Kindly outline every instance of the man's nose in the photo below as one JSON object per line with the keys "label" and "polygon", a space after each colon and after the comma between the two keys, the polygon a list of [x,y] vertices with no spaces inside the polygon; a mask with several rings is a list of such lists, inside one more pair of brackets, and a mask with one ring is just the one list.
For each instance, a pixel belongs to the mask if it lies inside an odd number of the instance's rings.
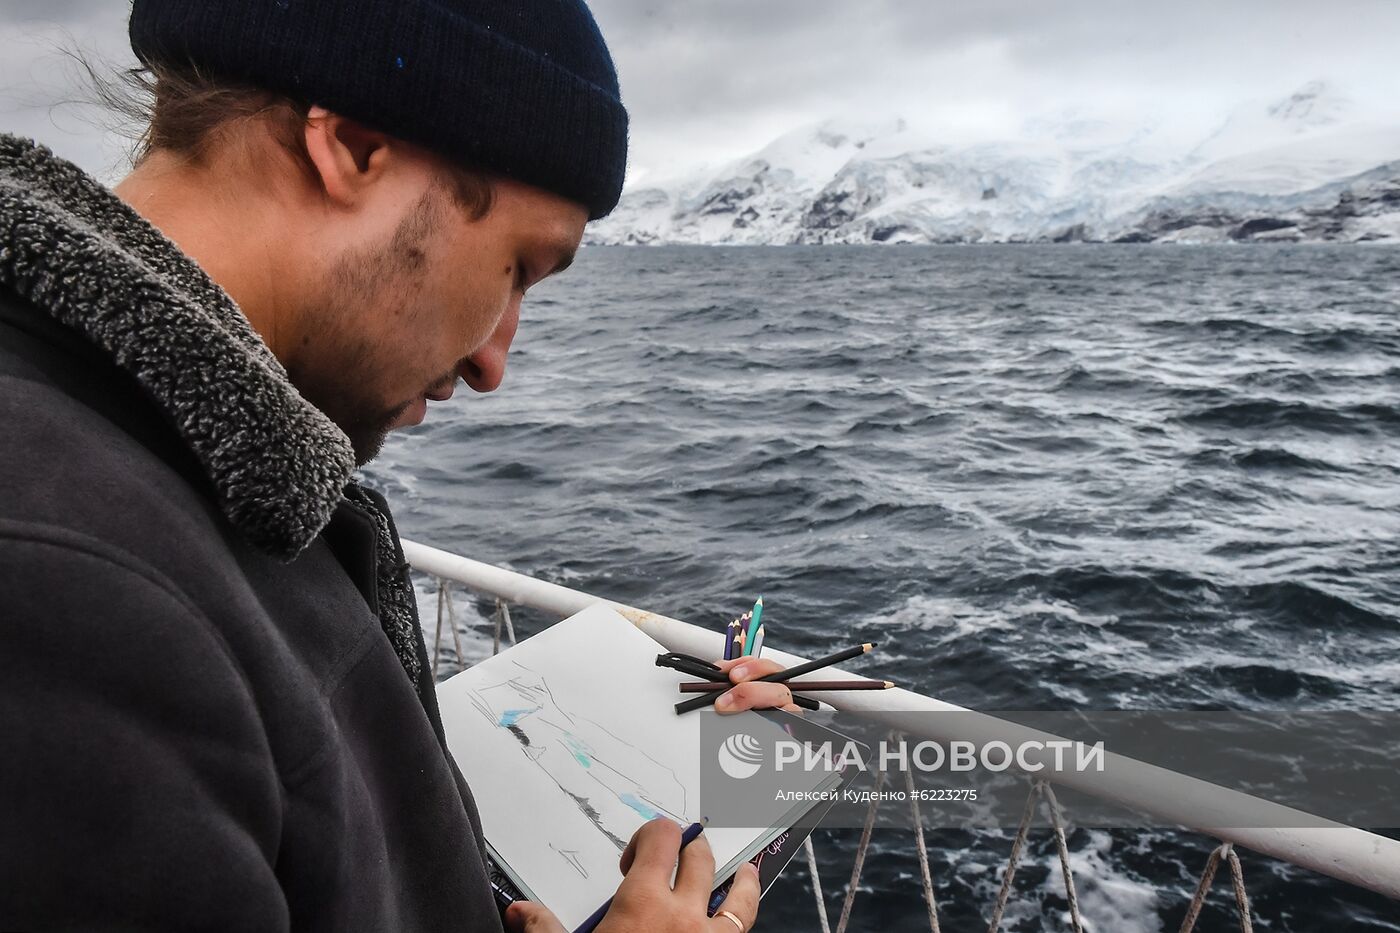
{"label": "man's nose", "polygon": [[468,386],[479,393],[491,392],[498,388],[504,379],[509,349],[517,330],[519,321],[520,299],[516,296],[487,342],[467,358],[459,373]]}

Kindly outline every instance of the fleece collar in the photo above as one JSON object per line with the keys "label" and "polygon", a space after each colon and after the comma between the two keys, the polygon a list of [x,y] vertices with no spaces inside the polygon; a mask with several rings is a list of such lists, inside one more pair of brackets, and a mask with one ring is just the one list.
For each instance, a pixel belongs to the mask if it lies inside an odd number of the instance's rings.
{"label": "fleece collar", "polygon": [[355,468],[354,452],[345,434],[296,390],[284,369],[235,304],[187,255],[111,192],[75,166],[31,142],[0,133],[0,280],[64,325],[82,334],[135,378],[175,428],[208,475],[225,516],[252,545],[280,559],[291,560],[317,536],[330,519]]}

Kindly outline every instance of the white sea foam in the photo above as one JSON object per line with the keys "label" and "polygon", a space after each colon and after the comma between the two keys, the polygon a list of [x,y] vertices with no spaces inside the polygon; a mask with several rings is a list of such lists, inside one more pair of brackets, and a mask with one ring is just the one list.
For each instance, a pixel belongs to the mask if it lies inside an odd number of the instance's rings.
{"label": "white sea foam", "polygon": [[1018,628],[1022,620],[1032,616],[1056,616],[1091,628],[1102,629],[1119,621],[1116,615],[1085,612],[1062,600],[1038,597],[1028,594],[1022,601],[1012,601],[996,608],[988,608],[957,597],[913,596],[897,609],[880,616],[879,625],[885,628],[939,632],[943,641],[952,641],[983,632]]}
{"label": "white sea foam", "polygon": [[[1090,831],[1086,847],[1070,852],[1070,862],[1085,930],[1094,933],[1157,933],[1162,930],[1158,892],[1153,886],[1111,865],[1111,856],[1114,840],[1108,832]],[[1040,891],[1047,897],[1064,897],[1063,878],[1057,854],[1052,851],[1038,862],[1046,877]],[[1068,928],[1068,910],[1061,912],[1064,926]]]}

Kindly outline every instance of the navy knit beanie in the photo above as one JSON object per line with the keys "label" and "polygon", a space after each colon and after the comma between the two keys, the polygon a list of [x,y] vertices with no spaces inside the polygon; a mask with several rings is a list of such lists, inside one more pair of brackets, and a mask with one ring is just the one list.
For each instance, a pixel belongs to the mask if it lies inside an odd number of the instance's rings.
{"label": "navy knit beanie", "polygon": [[620,196],[627,151],[627,120],[612,59],[584,0],[134,0],[130,22],[131,47],[143,62],[178,67],[193,64],[210,74],[241,81],[331,110],[464,164],[494,171],[585,204],[593,220],[610,212]]}

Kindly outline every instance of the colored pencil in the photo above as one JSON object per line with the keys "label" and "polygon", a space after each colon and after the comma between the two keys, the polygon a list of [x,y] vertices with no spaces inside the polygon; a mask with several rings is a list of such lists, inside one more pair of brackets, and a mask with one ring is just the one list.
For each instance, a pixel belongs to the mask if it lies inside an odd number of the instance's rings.
{"label": "colored pencil", "polygon": [[[791,668],[758,678],[750,682],[785,682],[793,678],[840,663],[870,651],[875,647],[875,643],[865,643]],[[680,714],[712,705],[723,691],[711,691],[674,704],[676,713]]]}
{"label": "colored pencil", "polygon": [[[890,689],[895,686],[892,681],[859,679],[855,680],[806,681],[786,681],[787,686],[794,692],[803,691],[830,691]],[[704,681],[702,682],[683,682],[678,685],[681,693],[701,693],[726,690],[736,685],[730,682],[716,681]]]}
{"label": "colored pencil", "polygon": [[762,682],[785,682],[799,676],[817,671],[856,657],[873,650],[877,643],[866,643],[848,648],[828,656],[810,661],[757,679]]}
{"label": "colored pencil", "polygon": [[725,676],[723,670],[717,665],[711,662],[681,653],[671,652],[658,655],[655,660],[656,666],[672,669],[705,680],[715,680]]}
{"label": "colored pencil", "polygon": [[746,635],[745,631],[740,631],[736,636],[734,646],[733,657],[738,658],[744,656],[744,650]]}
{"label": "colored pencil", "polygon": [[[592,933],[605,917],[613,902],[614,898],[610,897],[573,932],[576,933]],[[699,822],[693,823],[683,831],[679,849],[682,850],[697,838],[703,830],[706,819]]]}
{"label": "colored pencil", "polygon": [[723,653],[723,660],[730,660],[734,657],[733,653],[735,638],[737,634],[739,624],[737,620],[733,620],[727,624]]}
{"label": "colored pencil", "polygon": [[702,665],[678,660],[665,665],[683,674],[707,680],[714,680],[725,675],[722,671]]}
{"label": "colored pencil", "polygon": [[750,653],[753,657],[761,657],[761,653],[764,640],[765,627],[760,625]]}
{"label": "colored pencil", "polygon": [[[752,615],[748,626],[746,644],[750,648],[755,645],[755,641],[760,623],[763,610],[763,600],[761,594],[756,601],[752,610]],[[745,654],[752,654],[752,650],[748,650]]]}
{"label": "colored pencil", "polygon": [[[800,694],[792,694],[791,698],[791,702],[799,708],[812,711],[817,711],[821,709],[821,704],[816,700]],[[724,691],[715,691],[716,695]],[[738,686],[731,683],[730,686]]]}

